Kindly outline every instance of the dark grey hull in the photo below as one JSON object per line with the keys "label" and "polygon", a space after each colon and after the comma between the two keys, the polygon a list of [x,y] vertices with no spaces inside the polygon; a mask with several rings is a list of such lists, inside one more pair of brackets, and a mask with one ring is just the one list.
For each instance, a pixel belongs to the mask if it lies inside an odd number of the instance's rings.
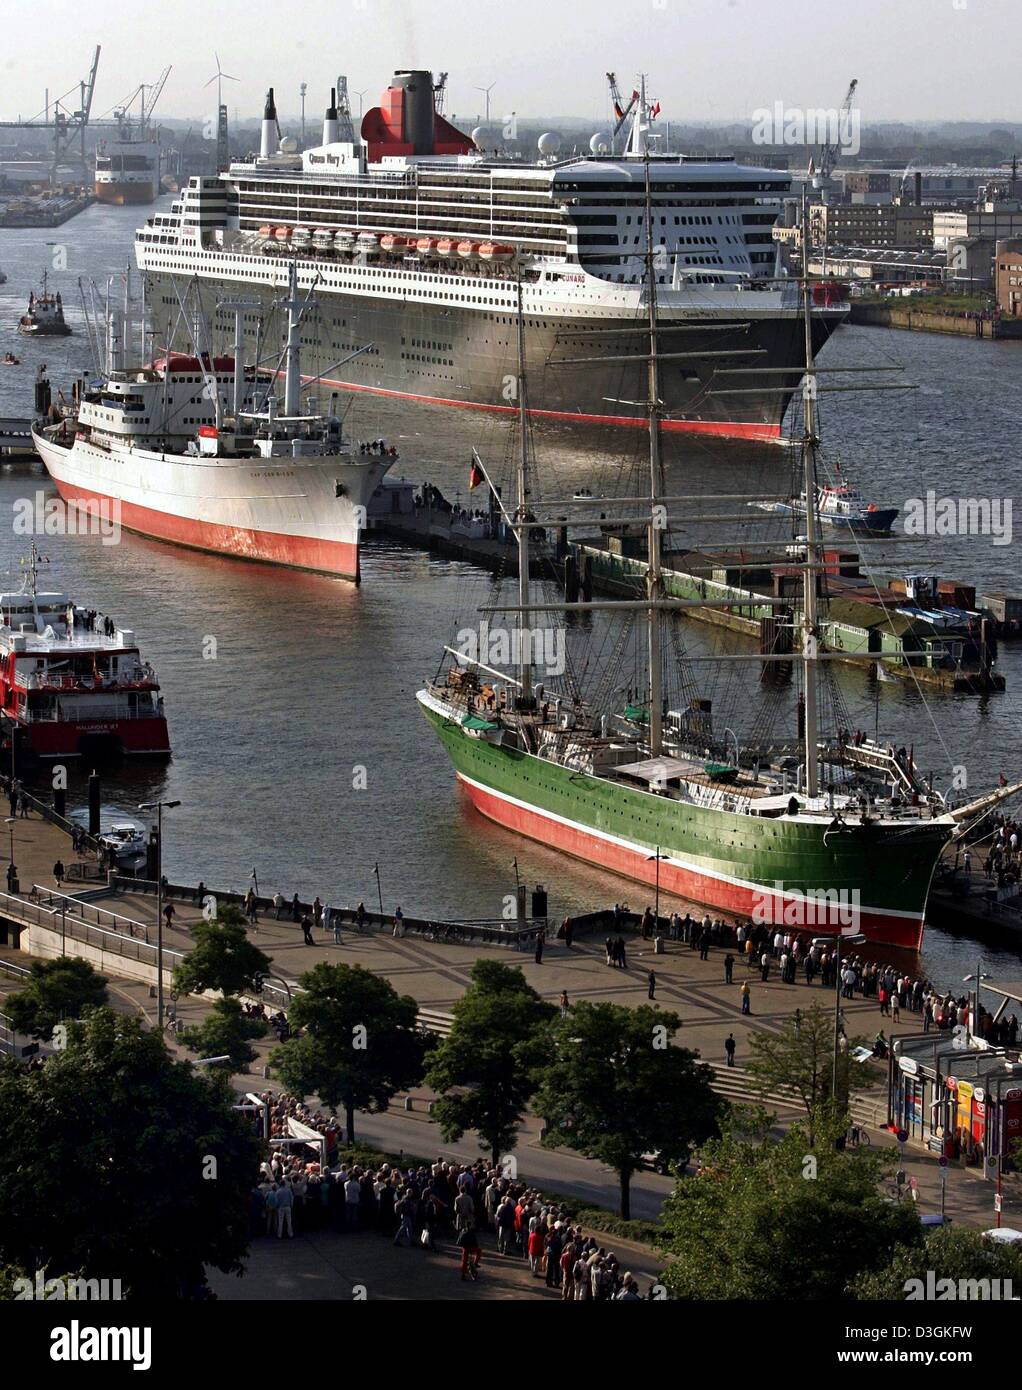
{"label": "dark grey hull", "polygon": [[[302,375],[342,389],[377,393],[443,405],[508,413],[516,413],[517,346],[515,316],[378,297],[374,299],[329,293],[307,312],[302,355]],[[776,439],[799,374],[779,375],[776,368],[797,368],[804,359],[804,331],[798,315],[721,316],[665,319],[665,323],[686,323],[686,331],[661,333],[663,428],[754,439]],[[637,322],[634,332],[623,332],[621,317],[570,321],[530,317],[525,321],[530,411],[536,416],[638,426],[646,424],[648,332]],[[230,352],[234,333],[234,311],[216,308],[217,301],[234,296],[263,300],[265,319],[263,346],[282,341],[281,319],[268,317],[279,292],[241,281],[225,280],[202,288],[205,309],[212,317],[216,350]],[[813,336],[817,352],[844,315],[834,311],[814,317]],[[154,305],[176,301],[170,281],[150,272]],[[258,314],[250,314],[246,327],[246,347],[255,349]],[[335,364],[366,344],[370,350],[339,367]],[[582,358],[599,360],[560,366],[559,361]],[[175,346],[186,347],[186,335],[178,331]],[[621,362],[604,359],[629,356],[637,360]],[[725,374],[738,367],[742,375]]]}

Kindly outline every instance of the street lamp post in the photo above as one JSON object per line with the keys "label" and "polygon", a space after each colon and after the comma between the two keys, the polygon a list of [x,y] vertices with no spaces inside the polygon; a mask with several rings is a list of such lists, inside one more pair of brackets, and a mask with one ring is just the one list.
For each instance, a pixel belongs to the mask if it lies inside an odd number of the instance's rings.
{"label": "street lamp post", "polygon": [[657,847],[656,854],[647,858],[647,862],[651,862],[655,860],[656,865],[655,876],[655,914],[656,930],[659,930],[660,911],[659,913],[660,893],[660,864],[662,856],[658,845]]}
{"label": "street lamp post", "polygon": [[963,982],[968,984],[975,983],[974,1000],[970,1009],[968,1033],[970,1038],[979,1036],[980,989],[983,982],[992,979],[990,975],[982,971],[981,960],[977,960],[977,968],[975,974],[970,974],[963,977]]}
{"label": "street lamp post", "polygon": [[16,817],[7,817],[6,822],[9,829],[10,838],[9,861],[9,866],[7,874],[8,891],[13,892],[13,886],[17,876],[17,871],[14,862],[14,827],[16,823]]}
{"label": "street lamp post", "polygon": [[157,817],[157,995],[158,1031],[162,1032],[164,1023],[164,984],[163,961],[162,844],[162,813],[164,809],[177,808],[181,803],[178,799],[139,804],[138,810],[149,812],[156,811]]}

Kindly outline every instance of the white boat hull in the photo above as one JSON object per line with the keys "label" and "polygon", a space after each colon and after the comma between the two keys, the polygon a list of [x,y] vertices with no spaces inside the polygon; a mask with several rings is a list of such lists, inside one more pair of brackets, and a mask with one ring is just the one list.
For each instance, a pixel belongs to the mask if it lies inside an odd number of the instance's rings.
{"label": "white boat hull", "polygon": [[359,547],[369,499],[390,467],[390,459],[376,456],[315,456],[262,459],[168,455],[145,449],[108,450],[78,438],[70,448],[33,431],[34,443],[63,501],[124,528],[162,541],[245,560],[269,563],[319,572],[359,582]]}

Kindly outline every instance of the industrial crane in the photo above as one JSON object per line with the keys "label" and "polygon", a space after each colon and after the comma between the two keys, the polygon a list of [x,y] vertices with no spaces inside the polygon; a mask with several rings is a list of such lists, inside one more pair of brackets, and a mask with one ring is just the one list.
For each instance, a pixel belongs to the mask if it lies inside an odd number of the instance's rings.
{"label": "industrial crane", "polygon": [[51,185],[57,184],[60,161],[66,158],[76,135],[79,142],[79,155],[83,176],[86,168],[85,137],[89,122],[101,49],[97,44],[88,77],[77,84],[78,104],[74,110],[62,110],[62,104],[76,89],[72,88],[61,97],[54,100],[52,121],[50,115],[50,103],[48,98],[42,120],[38,117],[25,121],[20,120],[0,122],[0,128],[17,129],[52,129]]}
{"label": "industrial crane", "polygon": [[[144,138],[153,112],[172,69],[168,65],[154,84],[140,83],[129,97],[114,109],[113,116],[118,126],[119,138],[126,138],[125,126],[130,126],[129,110],[137,98],[140,98],[139,137]],[[146,92],[151,93],[147,105]]]}
{"label": "industrial crane", "polygon": [[844,101],[838,113],[837,129],[829,133],[831,137],[821,152],[820,162],[813,180],[814,189],[825,190],[830,183],[846,128],[847,119],[850,114],[858,83],[858,79],[852,79]]}
{"label": "industrial crane", "polygon": [[449,74],[446,72],[442,72],[438,75],[438,79],[434,84],[434,92],[435,110],[442,116],[444,113]]}

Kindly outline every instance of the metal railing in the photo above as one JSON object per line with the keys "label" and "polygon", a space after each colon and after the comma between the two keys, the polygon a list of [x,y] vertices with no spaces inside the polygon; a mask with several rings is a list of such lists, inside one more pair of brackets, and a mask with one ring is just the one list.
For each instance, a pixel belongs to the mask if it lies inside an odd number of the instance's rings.
{"label": "metal railing", "polygon": [[91,900],[91,893],[105,892],[105,888],[94,889],[80,895],[71,895],[35,884],[32,890],[32,898],[41,905],[53,911],[58,918],[62,915],[79,918],[83,922],[106,928],[110,931],[149,942],[149,926],[100,906]]}

